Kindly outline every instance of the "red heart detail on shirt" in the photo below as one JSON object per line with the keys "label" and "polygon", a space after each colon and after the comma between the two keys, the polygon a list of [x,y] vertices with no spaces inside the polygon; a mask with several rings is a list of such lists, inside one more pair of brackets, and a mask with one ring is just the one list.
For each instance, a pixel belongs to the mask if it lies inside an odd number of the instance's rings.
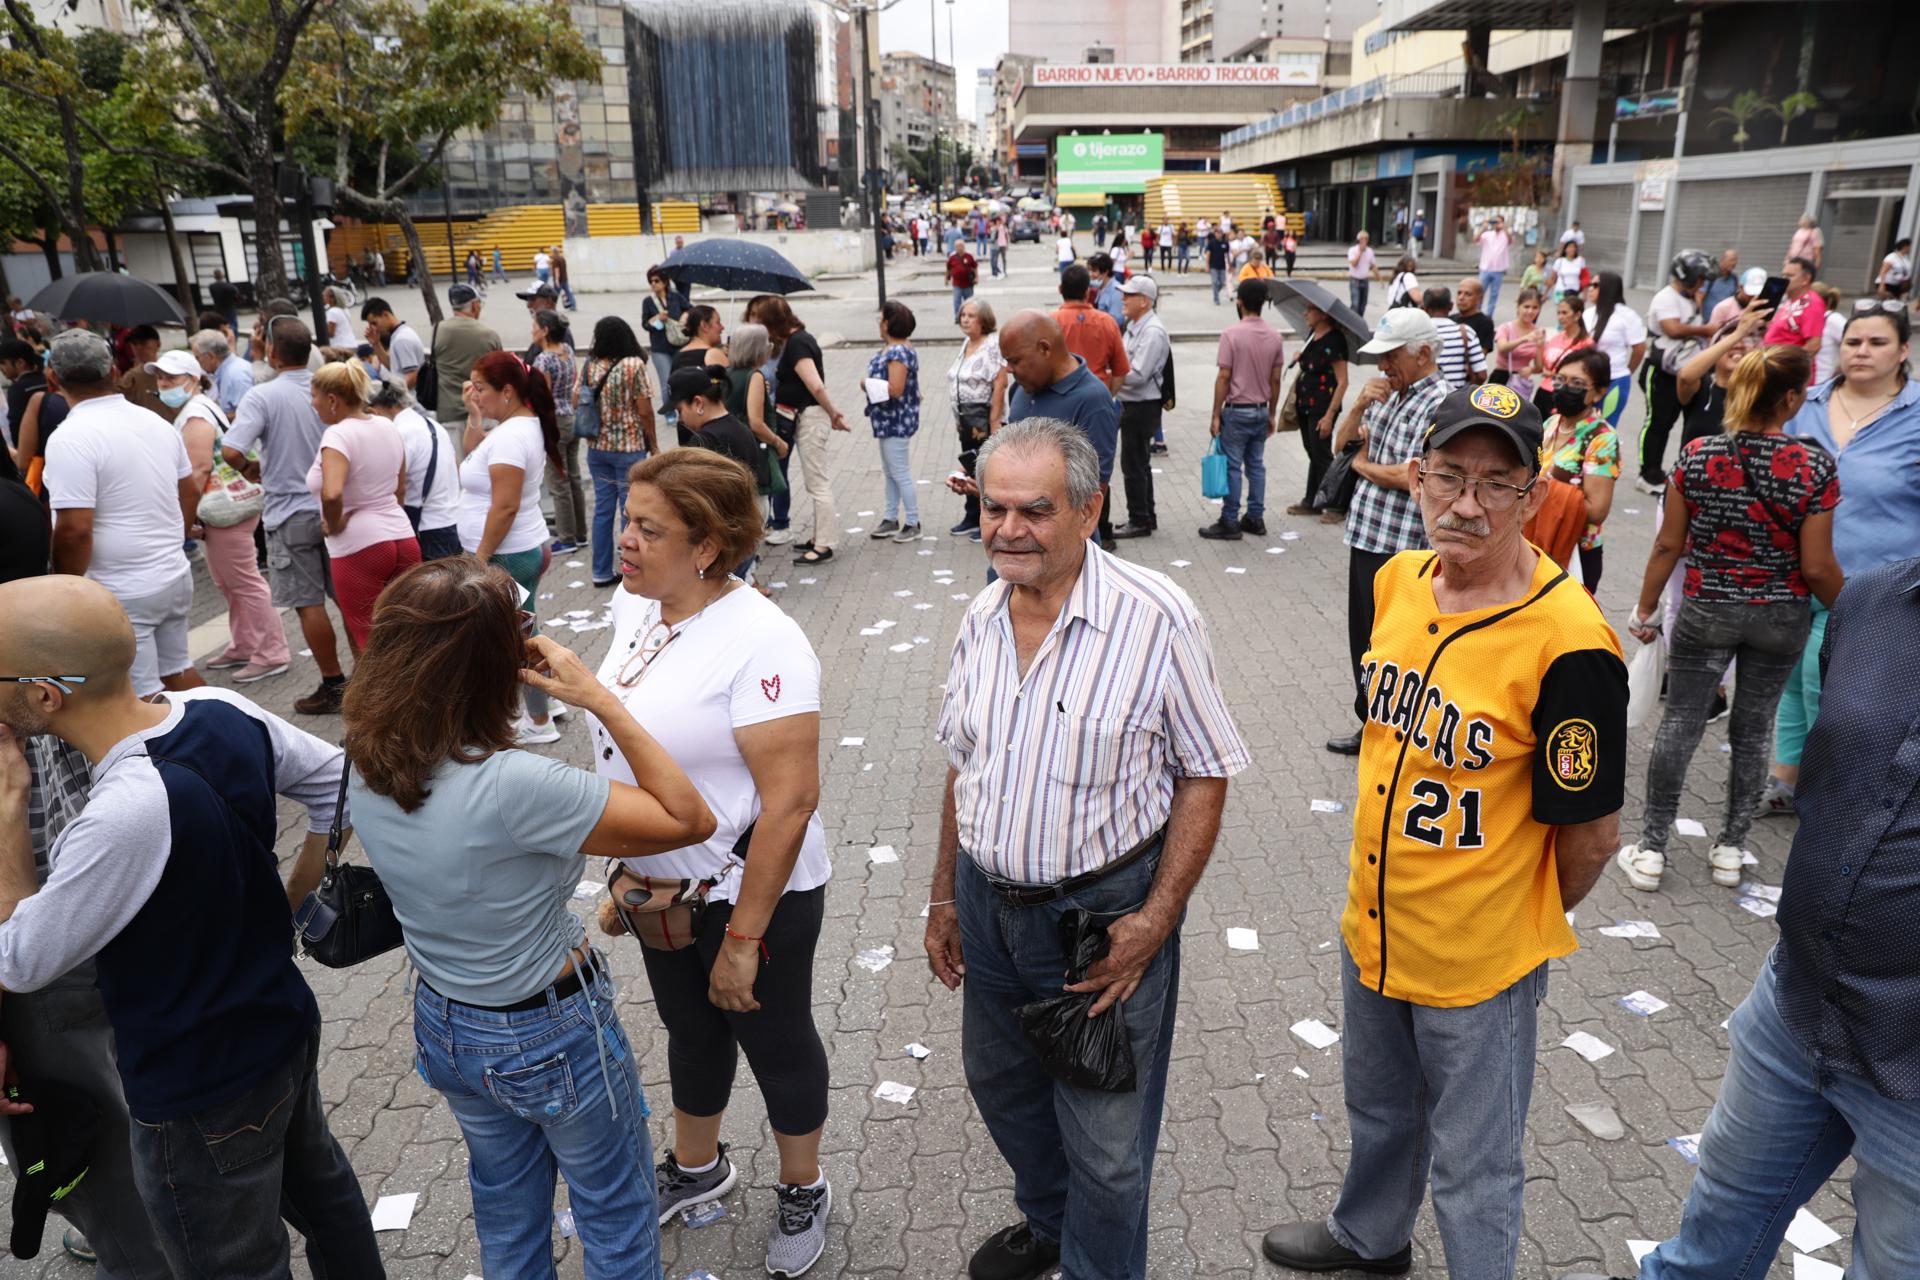
{"label": "red heart detail on shirt", "polygon": [[761,679],[760,684],[764,696],[771,702],[777,702],[781,691],[781,681],[780,676],[776,675],[768,679]]}

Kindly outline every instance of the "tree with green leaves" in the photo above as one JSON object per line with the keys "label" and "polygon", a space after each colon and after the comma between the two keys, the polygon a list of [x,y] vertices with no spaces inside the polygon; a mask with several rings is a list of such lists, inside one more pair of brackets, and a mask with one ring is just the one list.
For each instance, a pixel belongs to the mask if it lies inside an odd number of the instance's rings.
{"label": "tree with green leaves", "polygon": [[[72,41],[55,28],[44,26],[24,0],[4,0],[6,43],[0,50],[0,86],[26,101],[15,105],[43,118],[17,122],[44,131],[36,138],[9,130],[0,131],[0,156],[32,186],[71,243],[76,267],[82,271],[100,270],[101,264],[88,230],[91,221],[86,196],[86,169],[80,120],[81,104],[86,93]],[[35,144],[51,139],[59,144],[51,153]]]}
{"label": "tree with green leaves", "polygon": [[[493,125],[510,93],[551,94],[555,81],[595,78],[600,74],[601,59],[573,25],[564,0],[426,0],[423,6],[405,0],[339,0],[323,19],[312,24],[300,42],[281,99],[290,132],[331,137],[336,198],[358,215],[398,223],[414,260],[425,260],[418,232],[403,196],[435,179],[449,141],[459,132]],[[423,274],[422,292],[431,321],[442,318],[433,279]],[[372,164],[356,163],[356,150],[372,146]]]}
{"label": "tree with green leaves", "polygon": [[1801,91],[1786,95],[1776,104],[1769,104],[1769,111],[1780,120],[1779,145],[1786,146],[1789,128],[1795,119],[1816,109],[1820,102],[1818,96],[1810,92]]}

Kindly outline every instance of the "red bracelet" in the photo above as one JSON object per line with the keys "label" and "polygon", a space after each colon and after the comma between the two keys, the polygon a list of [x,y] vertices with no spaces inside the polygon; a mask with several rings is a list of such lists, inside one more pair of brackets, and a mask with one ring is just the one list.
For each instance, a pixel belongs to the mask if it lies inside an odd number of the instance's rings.
{"label": "red bracelet", "polygon": [[770,961],[770,953],[764,941],[764,935],[752,936],[741,934],[733,930],[729,921],[725,928],[726,936],[738,940],[757,943],[763,962]]}

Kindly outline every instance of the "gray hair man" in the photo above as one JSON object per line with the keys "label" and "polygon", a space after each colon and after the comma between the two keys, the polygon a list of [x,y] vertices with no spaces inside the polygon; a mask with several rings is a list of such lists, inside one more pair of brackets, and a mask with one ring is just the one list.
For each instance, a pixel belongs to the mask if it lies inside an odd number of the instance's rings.
{"label": "gray hair man", "polygon": [[204,684],[193,665],[187,642],[194,581],[182,542],[197,535],[199,491],[181,433],[167,420],[125,399],[114,381],[112,351],[104,339],[91,331],[71,330],[53,339],[47,360],[50,383],[72,406],[60,429],[48,439],[45,451],[45,484],[53,513],[52,566],[56,574],[84,575],[111,591],[129,616],[135,641],[132,680],[139,696]]}
{"label": "gray hair man", "polygon": [[1127,503],[1127,524],[1114,530],[1115,539],[1151,536],[1157,527],[1151,461],[1152,444],[1161,427],[1164,404],[1170,388],[1163,386],[1171,356],[1170,338],[1157,312],[1157,282],[1143,269],[1119,288],[1126,321],[1123,337],[1130,367],[1120,386],[1119,460]]}
{"label": "gray hair man", "polygon": [[[1348,639],[1354,681],[1359,685],[1362,663],[1374,622],[1374,577],[1396,553],[1428,545],[1404,465],[1417,455],[1422,438],[1449,389],[1436,364],[1442,343],[1432,318],[1416,307],[1390,309],[1378,324],[1374,338],[1358,349],[1360,357],[1377,359],[1381,375],[1366,381],[1334,436],[1335,455],[1357,443],[1351,467],[1358,478],[1348,513],[1344,540],[1349,549],[1348,596]],[[1357,756],[1362,741],[1359,730],[1327,741],[1328,751]]]}
{"label": "gray hair man", "polygon": [[[478,359],[491,352],[503,349],[501,338],[495,330],[480,321],[483,300],[472,286],[462,283],[449,287],[448,296],[453,313],[433,329],[430,345],[431,362],[438,378],[433,413],[440,423],[456,426],[451,437],[461,441],[466,415],[462,389]],[[549,304],[543,303],[532,309],[534,315]],[[526,357],[529,363],[539,354],[535,350]]]}
{"label": "gray hair man", "polygon": [[1525,1124],[1536,1064],[1537,1008],[1545,993],[1548,963],[1578,946],[1565,914],[1587,895],[1616,848],[1625,774],[1627,683],[1617,637],[1583,589],[1524,537],[1524,523],[1541,506],[1541,422],[1536,409],[1509,386],[1463,388],[1442,398],[1400,471],[1432,549],[1395,554],[1373,579],[1378,603],[1357,702],[1364,724],[1343,930],[1342,1052],[1352,1150],[1341,1194],[1328,1218],[1275,1226],[1262,1243],[1266,1258],[1292,1270],[1404,1273],[1411,1263],[1410,1237],[1434,1166],[1434,1214],[1452,1276],[1513,1276],[1523,1217]]}
{"label": "gray hair man", "polygon": [[[1099,458],[1080,427],[1038,415],[1004,427],[982,446],[979,458],[983,539],[1000,579],[975,598],[956,640],[937,735],[948,751],[949,768],[925,942],[932,972],[950,989],[964,988],[963,1058],[969,1088],[1013,1177],[1021,1220],[979,1245],[968,1267],[973,1280],[1024,1280],[1060,1266],[1065,1276],[1144,1280],[1148,1200],[1176,1014],[1180,923],[1215,842],[1229,779],[1250,761],[1218,686],[1205,625],[1185,594],[1167,578],[1090,546],[1102,506]],[[1070,992],[1090,997],[1090,1016],[1117,1020],[1132,1052],[1134,1087],[1117,1093],[1057,1078],[1020,1026],[1019,1007],[1060,996],[1063,973]],[[1107,920],[1105,957],[1075,973],[1063,929],[1088,929],[1089,913]]]}
{"label": "gray hair man", "polygon": [[217,329],[202,329],[189,339],[189,348],[199,365],[212,381],[214,397],[230,421],[238,408],[239,402],[254,383],[251,364],[236,354],[227,336]]}

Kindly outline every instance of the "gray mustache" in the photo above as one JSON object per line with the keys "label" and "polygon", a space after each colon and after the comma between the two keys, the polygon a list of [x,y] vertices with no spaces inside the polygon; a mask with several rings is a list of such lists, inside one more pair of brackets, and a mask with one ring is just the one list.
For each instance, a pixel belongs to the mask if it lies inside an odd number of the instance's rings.
{"label": "gray mustache", "polygon": [[1450,513],[1439,518],[1436,524],[1436,530],[1454,531],[1473,536],[1484,537],[1490,534],[1490,523],[1483,519],[1471,520],[1460,518]]}

